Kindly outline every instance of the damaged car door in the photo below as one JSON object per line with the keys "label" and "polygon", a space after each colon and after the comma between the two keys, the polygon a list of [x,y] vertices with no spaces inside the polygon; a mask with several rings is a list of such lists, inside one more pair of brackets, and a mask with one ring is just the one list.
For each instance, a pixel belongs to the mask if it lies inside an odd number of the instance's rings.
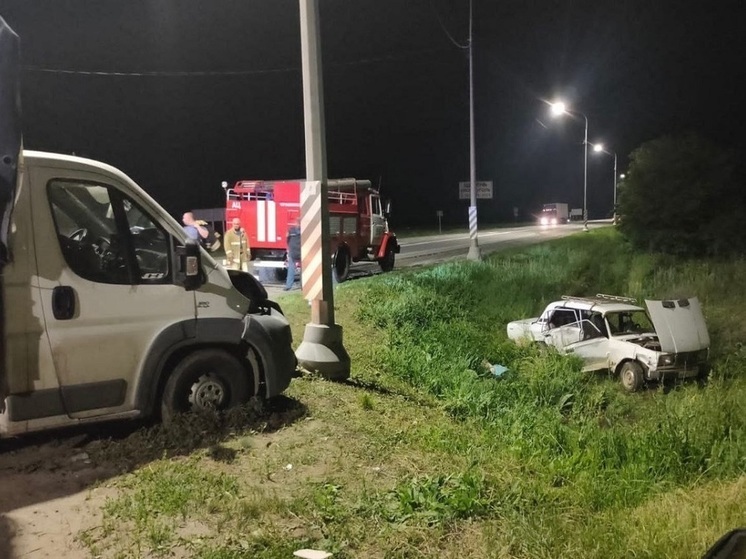
{"label": "damaged car door", "polygon": [[563,352],[578,355],[584,362],[583,370],[590,371],[608,368],[609,350],[609,341],[606,323],[600,313],[591,313],[576,311],[577,321],[550,330],[551,345]]}

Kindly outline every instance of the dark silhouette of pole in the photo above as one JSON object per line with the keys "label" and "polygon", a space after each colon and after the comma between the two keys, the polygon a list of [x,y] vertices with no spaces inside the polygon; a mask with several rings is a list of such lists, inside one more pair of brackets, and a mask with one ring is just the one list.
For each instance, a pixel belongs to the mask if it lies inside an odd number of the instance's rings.
{"label": "dark silhouette of pole", "polygon": [[470,107],[470,202],[469,215],[470,247],[467,255],[467,259],[472,260],[481,260],[481,252],[478,243],[478,233],[477,210],[475,155],[474,101],[473,86],[473,23],[472,0],[470,0],[469,23],[469,38],[468,42],[469,56],[469,85]]}

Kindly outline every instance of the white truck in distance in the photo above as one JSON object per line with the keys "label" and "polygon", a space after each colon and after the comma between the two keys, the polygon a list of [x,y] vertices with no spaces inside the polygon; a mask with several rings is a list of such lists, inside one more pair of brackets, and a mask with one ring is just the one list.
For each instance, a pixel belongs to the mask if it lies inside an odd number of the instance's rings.
{"label": "white truck in distance", "polygon": [[539,216],[539,224],[545,226],[563,224],[569,222],[569,215],[568,204],[564,203],[549,203],[544,205],[541,213]]}
{"label": "white truck in distance", "polygon": [[525,340],[544,343],[564,353],[573,353],[584,359],[584,370],[607,370],[619,376],[625,389],[632,391],[638,390],[645,381],[657,381],[666,378],[687,378],[703,375],[706,371],[710,340],[698,298],[656,301],[645,300],[649,314],[631,298],[598,294],[592,298],[585,298],[565,296],[562,300],[550,303],[539,317],[513,321],[507,325],[508,338],[518,342]]}

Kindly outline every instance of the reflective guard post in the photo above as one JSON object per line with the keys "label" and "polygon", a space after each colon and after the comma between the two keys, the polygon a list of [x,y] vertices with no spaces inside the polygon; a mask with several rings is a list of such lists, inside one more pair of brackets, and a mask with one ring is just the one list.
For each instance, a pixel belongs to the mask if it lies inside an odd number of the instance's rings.
{"label": "reflective guard post", "polygon": [[350,377],[350,359],[342,343],[343,334],[341,325],[335,324],[334,312],[331,258],[329,251],[329,229],[328,200],[325,185],[320,181],[305,181],[301,191],[301,257],[303,296],[311,303],[311,323],[306,325],[303,341],[295,353],[300,365],[308,370],[318,371],[321,375],[332,380],[343,380]]}
{"label": "reflective guard post", "polygon": [[302,66],[307,179],[301,191],[301,252],[303,295],[311,304],[311,322],[305,326],[303,341],[295,352],[300,366],[309,371],[314,371],[331,380],[344,380],[350,377],[350,358],[342,343],[342,326],[335,324],[330,245],[330,232],[327,191],[323,101],[323,90],[319,28],[318,0],[299,0],[300,10]]}

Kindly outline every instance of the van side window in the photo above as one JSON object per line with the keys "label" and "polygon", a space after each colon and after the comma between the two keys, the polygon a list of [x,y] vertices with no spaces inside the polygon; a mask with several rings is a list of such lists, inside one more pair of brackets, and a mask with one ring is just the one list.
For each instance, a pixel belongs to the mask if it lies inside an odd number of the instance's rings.
{"label": "van side window", "polygon": [[169,263],[169,246],[167,234],[156,226],[150,218],[131,201],[114,188],[100,184],[63,180],[52,180],[48,185],[48,194],[58,238],[65,261],[73,272],[83,278],[98,283],[118,284],[157,283],[170,282]]}
{"label": "van side window", "polygon": [[163,230],[140,208],[128,199],[123,199],[123,207],[131,239],[132,239],[136,263],[136,275],[139,283],[171,283],[169,251],[169,235]]}

